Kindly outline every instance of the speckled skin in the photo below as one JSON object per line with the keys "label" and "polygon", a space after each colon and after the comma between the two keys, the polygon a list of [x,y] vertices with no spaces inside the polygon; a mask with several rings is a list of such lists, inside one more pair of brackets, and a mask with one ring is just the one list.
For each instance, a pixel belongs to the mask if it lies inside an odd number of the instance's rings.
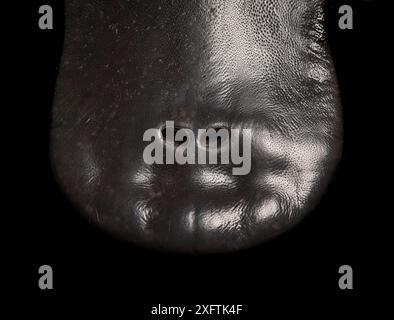
{"label": "speckled skin", "polygon": [[[117,237],[151,248],[185,252],[224,252],[250,247],[280,234],[297,224],[316,204],[327,185],[340,156],[342,139],[340,105],[335,73],[326,43],[322,0],[143,0],[81,1],[67,0],[65,43],[54,103],[51,150],[54,170],[64,192],[89,220]],[[167,120],[174,120],[177,126],[195,129],[216,127],[252,129],[252,167],[249,175],[233,176],[230,165],[146,165],[141,157],[146,144],[141,137],[146,129],[159,127]]]}

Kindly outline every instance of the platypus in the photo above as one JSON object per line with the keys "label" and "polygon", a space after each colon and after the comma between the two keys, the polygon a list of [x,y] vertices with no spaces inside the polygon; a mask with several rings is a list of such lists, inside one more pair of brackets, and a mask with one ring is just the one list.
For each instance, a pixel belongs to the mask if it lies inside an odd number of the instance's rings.
{"label": "platypus", "polygon": [[[55,176],[65,195],[88,220],[115,237],[149,249],[189,253],[218,253],[246,249],[276,237],[295,226],[315,208],[326,189],[341,156],[343,128],[338,84],[326,34],[324,0],[182,0],[67,0],[65,6],[65,40],[55,91],[51,131],[51,157]],[[202,129],[249,130],[251,138],[250,171],[243,175],[234,175],[232,164],[185,164],[147,163],[142,155],[148,143],[143,138],[145,132],[153,128],[161,132],[167,122],[173,123],[175,130],[187,129],[194,133]],[[167,147],[165,136],[161,135],[164,151]],[[203,143],[195,143],[196,149],[205,147]]]}

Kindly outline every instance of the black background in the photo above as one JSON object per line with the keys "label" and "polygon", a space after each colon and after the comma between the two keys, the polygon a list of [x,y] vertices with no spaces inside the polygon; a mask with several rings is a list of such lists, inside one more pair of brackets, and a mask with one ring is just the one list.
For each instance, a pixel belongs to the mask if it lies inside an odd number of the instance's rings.
{"label": "black background", "polygon": [[[72,307],[77,304],[89,311],[125,311],[127,319],[147,319],[151,308],[157,303],[175,305],[214,304],[244,304],[244,318],[261,319],[268,310],[274,310],[278,316],[287,311],[310,311],[314,305],[321,306],[316,316],[339,313],[337,307],[345,308],[349,314],[366,306],[360,300],[368,294],[377,294],[376,281],[379,281],[381,248],[377,245],[380,224],[385,224],[384,217],[388,212],[380,208],[382,193],[374,179],[383,171],[376,165],[381,141],[378,137],[382,125],[379,110],[385,106],[379,99],[383,81],[380,60],[384,35],[380,18],[384,9],[380,1],[327,1],[327,26],[342,97],[345,131],[343,156],[333,181],[318,207],[295,229],[276,239],[252,249],[232,254],[199,256],[167,254],[148,251],[114,239],[87,223],[62,195],[53,177],[49,160],[49,141],[50,113],[62,44],[64,19],[62,1],[31,1],[19,6],[22,34],[14,39],[20,62],[15,81],[20,89],[15,96],[13,107],[17,114],[14,129],[16,140],[13,147],[18,155],[14,161],[18,168],[10,188],[16,191],[9,211],[19,220],[10,241],[18,242],[18,249],[14,250],[13,263],[22,269],[19,290],[27,295],[38,311],[55,305],[57,312],[75,314]],[[346,263],[354,268],[354,291],[343,291],[338,288],[338,268]],[[54,272],[54,290],[41,291],[38,287],[38,267],[44,264],[52,265]],[[44,4],[52,5],[54,12],[54,30],[43,31],[38,28],[38,7]],[[351,4],[354,10],[354,30],[339,30],[338,25],[338,7],[343,4]]]}

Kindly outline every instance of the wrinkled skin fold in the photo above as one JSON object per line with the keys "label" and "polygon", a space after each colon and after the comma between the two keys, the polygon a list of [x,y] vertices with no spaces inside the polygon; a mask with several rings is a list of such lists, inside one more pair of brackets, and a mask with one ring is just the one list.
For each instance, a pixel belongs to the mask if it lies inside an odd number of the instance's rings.
{"label": "wrinkled skin fold", "polygon": [[[333,65],[328,48],[324,27],[323,0],[143,0],[82,1],[67,0],[65,41],[54,101],[51,135],[51,149],[54,172],[63,192],[89,220],[116,237],[150,248],[182,252],[225,252],[250,247],[279,235],[295,225],[316,206],[330,179],[340,156],[342,136],[339,94]],[[252,154],[250,175],[234,176],[230,165],[146,165],[142,156],[146,143],[142,138],[145,130],[158,127],[168,120],[172,120],[179,126],[194,129],[216,127],[252,129]]]}

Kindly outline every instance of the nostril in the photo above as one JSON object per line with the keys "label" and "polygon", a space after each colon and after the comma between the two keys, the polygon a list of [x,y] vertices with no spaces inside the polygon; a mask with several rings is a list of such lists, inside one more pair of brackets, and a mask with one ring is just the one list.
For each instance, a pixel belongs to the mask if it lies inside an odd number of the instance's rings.
{"label": "nostril", "polygon": [[184,143],[187,141],[187,136],[183,135],[181,135],[181,139],[176,139],[177,135],[177,133],[181,130],[186,128],[176,125],[168,124],[164,124],[160,129],[160,136],[164,144],[172,146],[176,146],[175,147]]}
{"label": "nostril", "polygon": [[199,147],[210,150],[216,149],[218,151],[224,148],[228,147],[229,141],[229,131],[227,127],[221,126],[213,126],[205,130],[199,130],[198,137],[198,143]]}

